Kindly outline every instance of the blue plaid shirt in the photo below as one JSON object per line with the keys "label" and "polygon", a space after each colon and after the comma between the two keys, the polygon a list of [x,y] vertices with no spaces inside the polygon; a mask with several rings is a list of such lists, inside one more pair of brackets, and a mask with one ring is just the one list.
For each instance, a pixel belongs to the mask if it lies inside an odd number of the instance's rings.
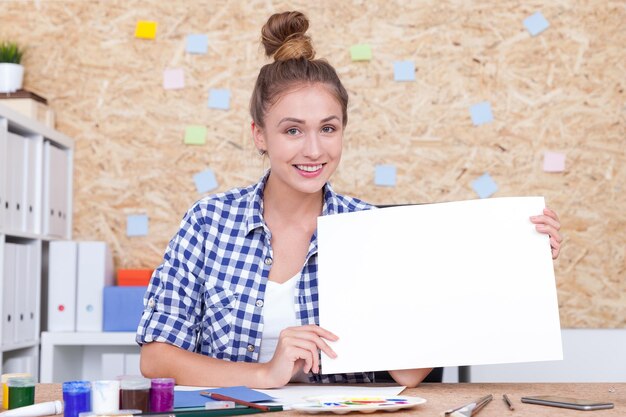
{"label": "blue plaid shirt", "polygon": [[[144,298],[144,309],[135,340],[140,344],[156,341],[168,343],[184,349],[224,360],[258,362],[263,325],[263,310],[264,296],[272,261],[271,233],[263,219],[263,190],[269,174],[269,170],[258,184],[206,197],[196,202],[183,218],[178,232],[169,243],[163,262],[154,272]],[[312,237],[298,284],[295,299],[296,315],[301,325],[319,324],[317,269],[317,232]],[[373,207],[361,201],[337,194],[327,183],[324,188],[323,215],[366,210]],[[327,375],[310,373],[309,382],[373,382],[373,373]]]}

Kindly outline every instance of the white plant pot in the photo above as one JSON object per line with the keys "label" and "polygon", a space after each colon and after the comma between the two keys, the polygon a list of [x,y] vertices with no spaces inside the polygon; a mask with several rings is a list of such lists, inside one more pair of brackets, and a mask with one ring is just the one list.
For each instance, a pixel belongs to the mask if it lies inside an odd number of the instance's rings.
{"label": "white plant pot", "polygon": [[11,93],[16,91],[22,88],[24,69],[22,65],[10,63],[0,63],[0,93]]}

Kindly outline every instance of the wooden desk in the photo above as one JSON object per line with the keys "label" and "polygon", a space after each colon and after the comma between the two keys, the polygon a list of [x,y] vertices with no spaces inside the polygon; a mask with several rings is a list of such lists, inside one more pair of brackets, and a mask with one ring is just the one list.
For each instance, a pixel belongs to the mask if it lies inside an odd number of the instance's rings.
{"label": "wooden desk", "polygon": [[[462,383],[460,384],[423,384],[417,388],[404,390],[403,394],[409,396],[417,396],[427,399],[427,403],[408,410],[390,413],[385,412],[381,413],[386,417],[425,416],[433,417],[441,415],[443,411],[469,402],[489,394],[493,394],[495,399],[478,413],[478,417],[525,417],[529,416],[538,417],[550,416],[567,417],[606,417],[626,416],[626,383],[621,383],[539,384],[494,384]],[[557,395],[569,397],[613,402],[615,406],[612,410],[581,411],[527,404],[520,403],[520,397],[528,395]],[[39,384],[36,388],[36,402],[50,401],[62,398],[61,384]],[[270,414],[274,417],[301,417],[310,415],[292,411]],[[515,411],[510,411],[501,398],[505,392],[514,403]],[[347,416],[365,416],[360,413],[351,413]],[[336,416],[333,414],[321,414],[320,416]]]}

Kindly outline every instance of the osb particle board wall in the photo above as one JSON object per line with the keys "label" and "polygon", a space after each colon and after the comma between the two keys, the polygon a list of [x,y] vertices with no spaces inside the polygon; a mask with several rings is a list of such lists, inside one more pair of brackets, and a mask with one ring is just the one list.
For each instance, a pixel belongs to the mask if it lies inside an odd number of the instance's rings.
{"label": "osb particle board wall", "polygon": [[[251,144],[247,106],[252,86],[263,60],[258,41],[261,26],[273,11],[298,8],[311,18],[310,32],[319,55],[335,65],[351,95],[350,114],[342,164],[332,181],[337,190],[376,203],[437,202],[476,198],[469,182],[488,171],[500,188],[495,196],[545,195],[548,205],[560,213],[566,240],[560,259],[555,263],[563,327],[624,327],[626,323],[625,105],[626,41],[626,2],[566,1],[552,2],[488,1],[484,2],[334,1],[284,3],[269,1],[41,1],[4,1],[0,3],[0,39],[13,39],[27,46],[25,87],[46,96],[57,114],[57,129],[76,139],[74,233],[76,239],[102,239],[112,244],[117,267],[155,267],[186,209],[199,197],[191,176],[209,167],[218,175],[219,191],[256,182],[266,167]],[[397,187],[387,188],[373,186],[373,167],[377,164],[397,165]],[[127,214],[149,214],[149,236],[128,239],[125,232]],[[181,144],[185,125],[205,124],[209,131],[207,144],[198,148]],[[490,100],[495,122],[475,128],[470,121],[469,105]],[[230,88],[232,95],[230,111],[207,109],[208,88]],[[543,151],[563,151],[567,157],[565,173],[549,174],[542,171]],[[392,62],[411,59],[416,65],[416,82],[394,83]],[[548,20],[551,28],[534,38],[522,26],[522,20],[539,9]],[[184,67],[186,89],[165,91],[162,86],[164,68]],[[190,55],[185,52],[185,37],[193,32],[209,35],[208,55]],[[137,20],[157,20],[158,30],[154,42],[133,38]],[[369,42],[374,53],[372,62],[350,62],[349,46]]]}

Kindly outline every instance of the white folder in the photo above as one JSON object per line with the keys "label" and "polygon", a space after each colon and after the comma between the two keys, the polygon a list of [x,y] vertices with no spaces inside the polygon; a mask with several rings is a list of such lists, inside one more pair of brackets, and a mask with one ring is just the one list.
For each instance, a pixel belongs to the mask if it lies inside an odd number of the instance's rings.
{"label": "white folder", "polygon": [[49,255],[48,268],[49,272],[48,283],[48,320],[47,327],[49,331],[76,331],[76,305],[77,283],[78,249],[78,243],[74,241],[51,241],[49,247]]}
{"label": "white folder", "polygon": [[43,200],[44,204],[43,225],[44,234],[53,236],[66,237],[67,233],[66,227],[67,221],[68,196],[69,160],[67,152],[57,147],[46,141],[44,144],[44,181]]}
{"label": "white folder", "polygon": [[29,280],[28,249],[27,244],[16,244],[15,249],[14,292],[14,343],[20,343],[26,341],[27,317],[27,309],[29,294]]}
{"label": "white folder", "polygon": [[21,232],[25,231],[25,213],[24,206],[26,197],[25,182],[25,163],[26,159],[25,144],[26,139],[21,136],[11,132],[7,133],[9,147],[8,158],[10,159],[7,165],[10,167],[9,179],[10,181],[9,189],[10,217],[9,230],[16,232]]}
{"label": "white folder", "polygon": [[0,119],[0,230],[4,230],[6,228],[5,217],[9,217],[5,214],[8,210],[7,201],[7,183],[9,176],[8,177],[7,156],[8,151],[7,148],[7,135],[8,123],[6,119]]}
{"label": "white folder", "polygon": [[79,242],[78,260],[77,310],[76,331],[102,331],[103,323],[103,292],[104,286],[114,285],[114,275],[112,257],[108,245],[104,242]]}
{"label": "white folder", "polygon": [[26,193],[25,210],[25,231],[32,233],[41,233],[42,176],[43,137],[39,136],[26,138],[26,163],[25,172],[26,184],[25,189]]}
{"label": "white folder", "polygon": [[26,319],[26,325],[23,331],[23,340],[28,341],[33,341],[38,339],[40,310],[39,306],[41,301],[40,278],[41,276],[41,242],[37,241],[30,244],[26,245],[26,259],[28,271],[27,282]]}
{"label": "white folder", "polygon": [[15,322],[14,318],[15,302],[15,272],[16,244],[6,242],[5,245],[4,259],[3,290],[2,319],[2,346],[12,345],[14,342],[14,336]]}

